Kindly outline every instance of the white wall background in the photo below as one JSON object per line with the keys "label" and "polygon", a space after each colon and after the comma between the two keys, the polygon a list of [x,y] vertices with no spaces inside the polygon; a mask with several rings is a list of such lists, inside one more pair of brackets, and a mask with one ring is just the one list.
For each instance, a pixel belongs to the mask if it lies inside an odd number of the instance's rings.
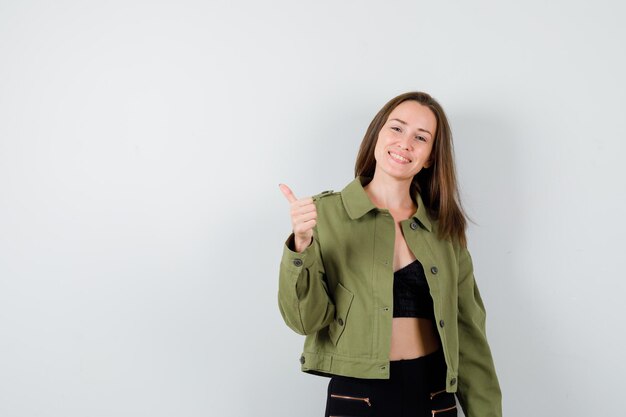
{"label": "white wall background", "polygon": [[626,341],[623,260],[626,203],[624,181],[626,73],[624,7],[620,1],[476,1],[472,2],[364,1],[19,1],[0,1],[0,417],[60,416],[323,416],[327,379],[300,373],[298,360],[303,339],[284,326],[277,307],[277,275],[282,245],[290,230],[287,204],[276,184],[287,182],[300,197],[343,186],[351,180],[357,148],[371,118],[389,98],[409,90],[428,91],[442,103],[451,121],[464,203],[475,223],[468,229],[476,276],[488,311],[488,332],[504,395],[505,416],[566,416],[617,415],[621,410]]}

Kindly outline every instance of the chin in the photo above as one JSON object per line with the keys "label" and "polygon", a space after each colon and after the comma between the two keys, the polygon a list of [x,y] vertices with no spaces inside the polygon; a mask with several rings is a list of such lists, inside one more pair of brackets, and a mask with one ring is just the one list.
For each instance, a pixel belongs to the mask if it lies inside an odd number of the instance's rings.
{"label": "chin", "polygon": [[412,173],[406,174],[399,173],[392,171],[394,170],[382,170],[386,176],[390,177],[396,180],[401,181],[412,180],[413,178],[416,174],[410,174]]}

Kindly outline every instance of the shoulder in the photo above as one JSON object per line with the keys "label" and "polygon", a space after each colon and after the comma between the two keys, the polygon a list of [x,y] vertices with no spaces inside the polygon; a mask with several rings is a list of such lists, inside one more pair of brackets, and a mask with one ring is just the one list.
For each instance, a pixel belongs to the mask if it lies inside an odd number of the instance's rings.
{"label": "shoulder", "polygon": [[318,219],[323,217],[329,220],[329,217],[335,218],[340,213],[345,210],[342,202],[341,193],[331,190],[326,190],[312,196],[315,205],[318,212]]}
{"label": "shoulder", "polygon": [[332,190],[326,190],[312,196],[312,199],[316,202],[321,201],[319,200],[325,199],[331,196],[336,196],[340,195],[340,192],[336,192]]}
{"label": "shoulder", "polygon": [[[343,195],[350,192],[354,193],[357,188],[363,189],[362,188],[359,177],[353,179],[348,183],[344,187],[341,191],[327,190],[321,192],[312,196],[314,201],[336,201],[334,202],[340,201]],[[332,196],[334,198],[328,198]]]}

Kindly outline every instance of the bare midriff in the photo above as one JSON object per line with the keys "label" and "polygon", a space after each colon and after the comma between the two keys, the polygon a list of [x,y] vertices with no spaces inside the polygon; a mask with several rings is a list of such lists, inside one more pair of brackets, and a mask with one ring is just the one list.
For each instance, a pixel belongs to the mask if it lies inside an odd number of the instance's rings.
{"label": "bare midriff", "polygon": [[411,359],[427,355],[437,350],[440,345],[439,337],[436,332],[433,321],[429,319],[405,317],[400,317],[392,319],[392,326],[391,345],[389,359],[392,360]]}

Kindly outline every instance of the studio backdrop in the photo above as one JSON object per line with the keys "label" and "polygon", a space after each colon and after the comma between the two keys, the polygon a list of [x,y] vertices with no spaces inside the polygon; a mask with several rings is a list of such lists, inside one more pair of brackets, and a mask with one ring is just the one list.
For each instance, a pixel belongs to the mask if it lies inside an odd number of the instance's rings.
{"label": "studio backdrop", "polygon": [[278,310],[278,269],[284,241],[291,231],[288,204],[277,185],[286,182],[300,198],[331,189],[338,191],[353,178],[356,152],[370,120],[388,99],[406,91],[427,91],[443,105],[451,124],[463,205],[472,220],[467,233],[477,281],[487,310],[487,332],[501,385],[505,416],[600,416],[621,414],[626,283],[622,269],[625,226],[626,82],[624,4],[617,1],[436,2],[414,1],[57,1],[0,1],[0,417],[322,416],[328,379],[301,373],[299,359],[304,339],[287,328]]}

